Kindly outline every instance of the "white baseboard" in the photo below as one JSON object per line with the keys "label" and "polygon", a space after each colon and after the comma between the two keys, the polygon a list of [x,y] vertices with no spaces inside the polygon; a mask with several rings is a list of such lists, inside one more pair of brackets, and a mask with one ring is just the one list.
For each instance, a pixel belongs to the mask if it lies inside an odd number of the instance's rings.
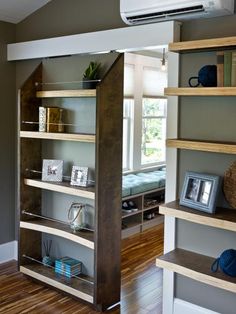
{"label": "white baseboard", "polygon": [[18,247],[18,243],[17,241],[13,241],[11,242],[10,242],[3,244],[0,245],[0,264],[3,263],[7,262],[11,260],[17,260],[18,258],[18,253],[17,255]]}
{"label": "white baseboard", "polygon": [[220,314],[220,313],[209,310],[193,304],[191,303],[189,303],[180,299],[175,298],[174,301],[174,314]]}

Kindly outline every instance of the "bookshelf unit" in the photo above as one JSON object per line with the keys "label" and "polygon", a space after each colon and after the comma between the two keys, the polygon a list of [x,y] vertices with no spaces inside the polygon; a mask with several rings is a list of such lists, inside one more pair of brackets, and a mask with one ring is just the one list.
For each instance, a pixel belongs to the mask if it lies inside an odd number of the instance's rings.
{"label": "bookshelf unit", "polygon": [[[41,91],[43,67],[42,63],[27,80],[19,91],[18,96],[19,113],[18,118],[18,206],[19,228],[19,268],[22,273],[90,303],[98,310],[102,311],[120,302],[120,258],[121,208],[122,150],[123,91],[123,79],[124,57],[120,55],[107,72],[95,90],[59,90]],[[69,181],[57,182],[43,182],[39,173],[42,168],[46,141],[53,147],[56,143],[70,145],[95,145],[95,186],[87,188],[72,186]],[[96,99],[96,134],[64,133],[56,133],[38,132],[38,123],[24,123],[24,121],[38,121],[38,109],[44,98],[75,98],[74,107],[78,106],[76,99],[81,98]],[[84,274],[73,278],[69,278],[56,274],[52,267],[46,267],[42,263],[44,235],[56,237],[58,241],[69,241],[74,245],[75,251],[82,252],[88,251],[93,257],[93,277]],[[44,204],[43,193],[53,194],[55,198],[75,196],[81,198],[83,203],[90,201],[94,202],[94,230],[81,230],[74,233],[67,221],[57,221],[52,217],[47,217],[42,213]],[[59,258],[63,256],[55,256]]]}
{"label": "bookshelf unit", "polygon": [[[156,259],[157,266],[190,278],[200,282],[232,292],[236,294],[236,282],[235,278],[227,276],[220,271],[213,273],[211,271],[211,265],[215,259],[204,255],[198,254],[194,252],[177,248]],[[179,205],[179,199],[175,201],[161,205],[159,211],[163,215],[187,221],[194,223],[230,231],[236,232],[236,211],[224,208],[217,208],[216,214],[209,214]],[[167,147],[188,150],[217,153],[229,154],[236,155],[236,142],[214,141],[208,140],[178,138],[176,139],[167,139],[166,143]],[[236,37],[209,39],[184,42],[178,42],[169,44],[169,51],[180,53],[187,53],[236,49]],[[193,88],[187,87],[169,87],[165,89],[166,96],[181,96],[185,97],[192,96],[236,96],[236,87],[214,87],[210,88],[200,87]],[[227,103],[224,107],[227,108]]]}

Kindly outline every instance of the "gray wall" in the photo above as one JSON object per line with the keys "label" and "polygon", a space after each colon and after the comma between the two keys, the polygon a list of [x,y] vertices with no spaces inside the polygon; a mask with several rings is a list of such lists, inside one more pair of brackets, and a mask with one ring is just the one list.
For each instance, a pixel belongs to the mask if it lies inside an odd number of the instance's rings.
{"label": "gray wall", "polygon": [[[66,0],[55,0],[17,25],[17,41],[21,41],[100,30],[125,26],[119,16],[119,0],[113,0]],[[180,106],[181,136],[195,136],[192,125],[197,123],[199,137],[206,138],[232,139],[235,129],[231,126],[235,113],[233,99],[188,98],[188,100],[183,100]],[[221,250],[230,246],[235,247],[234,242],[235,235],[230,232],[223,232],[216,229],[204,227],[179,221],[177,225],[177,243],[179,247],[190,248],[214,256],[218,255]],[[235,296],[222,290],[206,286],[178,276],[176,287],[176,296],[224,313],[233,313],[236,304]],[[179,189],[181,188],[185,170],[192,170],[222,174],[234,158],[234,156],[219,155],[203,153],[187,152],[181,152],[179,158],[179,170],[180,174]],[[182,39],[185,40],[235,35],[235,27],[236,17],[231,17],[192,21],[183,24]],[[206,56],[199,56],[195,65],[195,56],[182,56],[181,78],[183,85],[187,85],[185,80],[191,75],[196,74],[200,64],[205,64]],[[18,87],[39,61],[33,61],[21,62],[17,64],[17,83]],[[189,60],[194,66],[187,69],[185,64]],[[212,63],[215,56],[211,54],[207,56]],[[204,245],[205,239],[209,239]],[[215,118],[212,118],[213,113]],[[217,166],[212,163],[215,162]]]}
{"label": "gray wall", "polygon": [[45,38],[57,36],[76,34],[122,27],[125,26],[120,17],[119,10],[119,0],[52,0],[52,1],[17,25],[17,41],[22,41]]}
{"label": "gray wall", "polygon": [[[180,100],[180,124],[179,133],[181,137],[215,140],[222,140],[235,141],[236,126],[235,121],[236,116],[235,97],[182,97]],[[228,248],[232,248],[236,249],[235,233],[233,232],[212,228],[178,220],[177,225],[177,246],[189,250],[195,251],[213,257],[219,256],[222,251]],[[236,302],[235,294],[223,291],[224,290],[211,287],[181,276],[177,276],[175,291],[177,297],[224,314],[235,314]],[[182,150],[179,153],[179,191],[181,191],[185,172],[187,170],[215,174],[223,176],[224,172],[235,159],[235,155],[217,154]],[[205,20],[191,21],[184,23],[182,30],[182,40],[191,40],[216,37],[235,36],[236,32],[235,28],[236,16],[231,16]],[[187,86],[189,77],[197,74],[198,70],[205,64],[216,64],[216,57],[214,52],[197,53],[181,55],[181,72],[180,74],[181,86]],[[218,205],[224,206],[228,206],[221,190]]]}
{"label": "gray wall", "polygon": [[0,141],[1,145],[0,162],[0,244],[15,240],[15,228],[14,224],[15,220],[14,218],[15,214],[15,155],[16,151],[15,147],[16,139],[15,126],[16,116],[15,93],[15,63],[7,63],[7,42],[14,42],[15,38],[15,25],[8,23],[0,22],[0,105],[1,109],[0,120]]}

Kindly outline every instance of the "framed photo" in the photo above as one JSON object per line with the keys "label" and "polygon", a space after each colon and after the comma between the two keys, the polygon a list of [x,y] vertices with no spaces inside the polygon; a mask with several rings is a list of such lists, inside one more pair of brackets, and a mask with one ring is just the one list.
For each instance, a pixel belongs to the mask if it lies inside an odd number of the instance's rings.
{"label": "framed photo", "polygon": [[210,213],[215,213],[216,202],[218,194],[219,185],[220,177],[215,175],[211,175],[193,172],[186,172],[184,182],[180,199],[180,205],[182,205],[202,211]]}
{"label": "framed photo", "polygon": [[43,160],[42,175],[42,179],[43,181],[62,182],[63,176],[63,161],[61,160],[53,160],[45,159]]}
{"label": "framed photo", "polygon": [[87,167],[74,166],[72,167],[71,180],[71,185],[82,186],[82,187],[86,187],[88,186],[89,178],[88,179],[89,172],[89,168]]}

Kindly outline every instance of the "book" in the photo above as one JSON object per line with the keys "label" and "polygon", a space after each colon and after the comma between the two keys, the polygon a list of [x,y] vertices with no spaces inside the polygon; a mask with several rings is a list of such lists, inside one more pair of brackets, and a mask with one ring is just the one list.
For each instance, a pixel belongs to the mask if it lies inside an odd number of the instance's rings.
{"label": "book", "polygon": [[223,87],[224,85],[224,53],[223,51],[219,51],[216,53],[217,59],[217,86],[219,87]]}
{"label": "book", "polygon": [[232,52],[230,51],[225,51],[224,54],[224,86],[226,87],[230,87],[231,85],[231,77],[232,61]]}
{"label": "book", "polygon": [[56,107],[47,107],[47,117],[46,128],[47,132],[64,132],[63,117],[63,109]]}
{"label": "book", "polygon": [[70,278],[79,274],[82,272],[82,262],[73,258],[66,256],[55,260],[55,272]]}
{"label": "book", "polygon": [[236,51],[233,51],[232,54],[232,61],[231,76],[231,86],[234,86],[235,88],[236,84]]}
{"label": "book", "polygon": [[47,111],[45,107],[40,106],[39,109],[39,132],[46,132],[46,128],[47,116]]}

